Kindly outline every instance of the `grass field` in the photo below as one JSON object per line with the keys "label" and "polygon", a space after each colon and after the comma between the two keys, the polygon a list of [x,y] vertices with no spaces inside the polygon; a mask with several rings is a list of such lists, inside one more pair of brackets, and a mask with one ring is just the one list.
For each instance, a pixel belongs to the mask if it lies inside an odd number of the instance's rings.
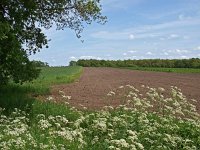
{"label": "grass field", "polygon": [[82,67],[81,67],[75,66],[77,67],[51,67],[41,68],[41,73],[38,79],[34,80],[32,83],[28,83],[24,84],[25,89],[26,88],[29,87],[35,90],[34,92],[39,94],[43,94],[48,93],[49,87],[51,85],[55,84],[70,83],[77,79],[80,75],[82,71]]}
{"label": "grass field", "polygon": [[91,150],[95,149],[100,150],[149,150],[147,149],[164,150],[172,149],[197,150],[200,146],[200,121],[199,116],[195,110],[195,106],[190,103],[184,96],[178,88],[174,87],[171,89],[172,97],[163,97],[164,89],[160,88],[155,89],[147,87],[148,92],[146,93],[149,98],[141,97],[140,92],[131,85],[127,85],[118,87],[118,93],[111,91],[106,95],[112,99],[115,99],[115,95],[126,93],[124,96],[130,99],[125,105],[114,108],[110,106],[101,111],[97,111],[77,110],[66,103],[56,103],[49,101],[44,102],[34,99],[33,95],[48,94],[49,87],[53,84],[68,83],[72,82],[78,78],[82,71],[81,67],[61,67],[56,68],[43,68],[41,76],[32,83],[27,83],[21,86],[13,84],[5,87],[0,87],[0,149],[11,150],[24,150],[28,149],[39,150],[50,150],[48,149],[63,150],[67,149],[74,150]]}
{"label": "grass field", "polygon": [[41,68],[41,73],[38,79],[37,79],[30,83],[24,83],[23,85],[15,84],[12,83],[7,86],[4,86],[0,87],[0,107],[6,108],[7,110],[12,109],[16,107],[22,109],[32,104],[35,100],[33,97],[35,97],[39,95],[49,94],[49,90],[51,85],[65,83],[70,83],[77,79],[78,79],[81,74],[82,70],[82,67],[53,67]]}
{"label": "grass field", "polygon": [[144,67],[121,67],[125,69],[135,70],[148,71],[163,72],[167,72],[182,73],[200,73],[200,69],[186,68],[158,68]]}

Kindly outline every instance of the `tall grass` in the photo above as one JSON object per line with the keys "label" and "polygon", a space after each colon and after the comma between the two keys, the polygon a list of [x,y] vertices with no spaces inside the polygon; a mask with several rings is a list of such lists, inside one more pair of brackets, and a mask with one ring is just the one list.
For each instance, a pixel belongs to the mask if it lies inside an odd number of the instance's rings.
{"label": "tall grass", "polygon": [[41,74],[39,78],[30,83],[26,83],[22,85],[12,83],[8,85],[0,87],[0,107],[5,108],[8,113],[14,109],[14,108],[18,108],[22,110],[31,111],[32,111],[34,102],[35,103],[34,107],[38,107],[35,105],[38,105],[42,107],[47,106],[45,107],[49,107],[44,104],[39,104],[43,102],[40,102],[36,101],[37,96],[47,94],[49,94],[49,90],[51,85],[65,83],[70,83],[78,79],[81,74],[82,70],[82,67],[81,67],[75,66],[77,67],[53,67],[41,68]]}

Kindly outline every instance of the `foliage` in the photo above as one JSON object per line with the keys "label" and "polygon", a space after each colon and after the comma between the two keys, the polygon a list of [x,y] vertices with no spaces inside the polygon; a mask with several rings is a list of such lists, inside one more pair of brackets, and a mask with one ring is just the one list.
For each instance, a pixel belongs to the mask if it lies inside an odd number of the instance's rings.
{"label": "foliage", "polygon": [[87,60],[79,60],[76,62],[76,66],[77,65],[85,67],[150,67],[167,68],[200,68],[200,59],[198,58],[193,58],[189,59],[152,59],[134,60],[97,60],[93,59]]}
{"label": "foliage", "polygon": [[48,63],[46,62],[39,61],[35,60],[32,61],[36,67],[49,67]]}
{"label": "foliage", "polygon": [[70,61],[69,66],[77,66],[76,61]]}
{"label": "foliage", "polygon": [[164,97],[165,90],[162,87],[157,89],[146,86],[142,86],[142,88],[147,89],[146,97],[142,96],[137,89],[130,85],[121,86],[108,93],[108,98],[115,99],[115,95],[123,95],[126,100],[124,105],[114,108],[111,105],[106,107],[100,111],[92,112],[78,110],[69,106],[68,103],[62,104],[57,104],[49,101],[47,102],[40,102],[34,103],[30,113],[16,109],[12,111],[10,115],[5,115],[3,107],[0,111],[0,149],[70,149],[74,150],[78,149],[89,150],[95,149],[100,150],[105,149],[118,150],[122,149],[127,150],[131,149],[136,150],[153,149],[157,150],[178,149],[188,149],[197,150],[200,146],[200,141],[199,137],[200,131],[200,118],[196,111],[196,107],[181,93],[181,90],[176,87],[171,87],[171,97]]}
{"label": "foliage", "polygon": [[22,82],[34,79],[38,76],[38,71],[32,63],[28,59],[28,54],[35,53],[45,46],[47,47],[48,40],[42,31],[43,28],[48,29],[52,27],[52,26],[56,26],[57,30],[62,30],[68,28],[74,30],[78,38],[80,38],[80,35],[84,27],[84,23],[90,24],[92,21],[96,21],[99,23],[105,23],[106,17],[101,15],[101,8],[99,0],[58,0],[60,1],[54,0],[19,0],[15,1],[11,0],[1,0],[0,5],[0,84],[7,83],[9,79],[12,79],[16,82]]}
{"label": "foliage", "polygon": [[[35,78],[39,75],[39,69],[36,69],[33,63],[29,61],[26,52],[23,50],[21,50],[21,46],[18,42],[16,38],[10,31],[6,31],[5,37],[1,38],[0,39],[0,84],[4,84],[8,82],[10,78],[14,80],[14,82],[20,83],[31,80]],[[3,30],[1,30],[5,28],[1,28],[3,24],[0,21],[0,35]],[[4,29],[7,30],[7,28]]]}

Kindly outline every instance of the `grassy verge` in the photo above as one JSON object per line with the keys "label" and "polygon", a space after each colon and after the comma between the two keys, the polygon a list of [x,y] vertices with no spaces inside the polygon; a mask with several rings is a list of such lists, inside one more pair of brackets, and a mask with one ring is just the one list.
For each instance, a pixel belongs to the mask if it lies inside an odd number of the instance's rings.
{"label": "grassy verge", "polygon": [[6,109],[8,113],[14,109],[14,108],[18,108],[22,110],[31,111],[34,109],[32,104],[36,104],[34,106],[38,108],[37,105],[43,107],[43,105],[36,101],[35,97],[39,95],[41,95],[48,94],[50,86],[54,84],[69,83],[73,82],[74,81],[79,78],[82,72],[82,67],[48,67],[46,68],[40,68],[42,69],[40,77],[32,82],[33,83],[26,83],[22,85],[14,84],[10,84],[6,86],[0,87],[0,107],[5,108],[7,108]]}
{"label": "grassy verge", "polygon": [[120,68],[134,70],[148,71],[163,72],[167,72],[182,73],[200,73],[200,69],[186,68],[158,68],[144,67],[122,67]]}

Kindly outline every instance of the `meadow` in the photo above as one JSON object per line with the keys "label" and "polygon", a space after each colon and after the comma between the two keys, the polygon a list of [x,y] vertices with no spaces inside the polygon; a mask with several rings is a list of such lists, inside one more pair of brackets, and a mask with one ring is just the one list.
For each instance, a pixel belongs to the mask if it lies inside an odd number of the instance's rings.
{"label": "meadow", "polygon": [[195,105],[196,101],[187,99],[178,87],[171,87],[170,97],[165,96],[165,89],[160,87],[156,88],[152,88],[145,85],[141,86],[146,92],[144,96],[141,92],[132,85],[121,85],[114,90],[110,91],[106,95],[108,99],[114,100],[115,96],[122,95],[123,104],[117,107],[105,106],[101,111],[90,111],[85,108],[79,110],[69,105],[68,100],[68,96],[63,91],[59,91],[62,98],[66,101],[62,103],[55,103],[52,99],[38,100],[36,96],[44,95],[48,95],[50,86],[55,84],[70,83],[74,81],[80,77],[82,71],[82,67],[56,67],[54,68],[42,68],[42,72],[40,77],[32,83],[27,83],[23,85],[10,84],[9,86],[1,87],[0,92],[0,149],[9,150],[43,149],[50,150],[48,149],[62,150],[69,149],[75,150],[79,149],[88,150],[98,149],[129,150],[166,150],[173,149],[196,150],[200,148],[200,117],[196,110]]}
{"label": "meadow", "polygon": [[41,68],[41,73],[38,79],[35,80],[31,82],[24,83],[23,85],[12,83],[8,84],[10,85],[2,86],[0,88],[0,107],[6,108],[7,111],[16,107],[21,109],[25,109],[25,107],[30,107],[30,106],[36,99],[34,98],[40,95],[45,95],[49,94],[50,88],[50,86],[55,84],[70,83],[74,81],[80,77],[82,71],[82,67],[75,66],[77,67],[47,67]]}

